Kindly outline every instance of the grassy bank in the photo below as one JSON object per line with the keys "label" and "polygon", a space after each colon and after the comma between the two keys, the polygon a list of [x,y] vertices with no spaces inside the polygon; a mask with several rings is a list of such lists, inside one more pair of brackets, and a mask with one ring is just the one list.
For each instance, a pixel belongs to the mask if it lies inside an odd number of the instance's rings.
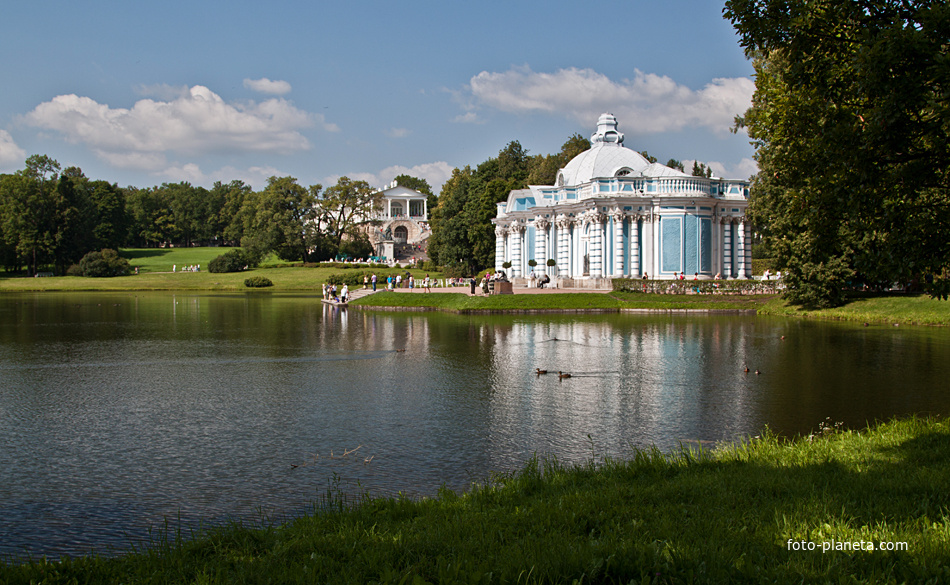
{"label": "grassy bank", "polygon": [[860,296],[851,298],[845,305],[832,309],[806,310],[790,305],[779,298],[772,299],[762,305],[758,310],[759,314],[779,315],[783,316],[846,320],[871,323],[888,323],[930,325],[950,325],[950,301],[937,300],[923,295],[896,295]]}
{"label": "grassy bank", "polygon": [[425,309],[464,312],[563,311],[613,311],[637,309],[662,311],[667,310],[754,310],[766,301],[766,297],[697,295],[671,295],[628,293],[608,293],[522,294],[485,296],[481,294],[472,297],[466,293],[391,293],[385,291],[353,301],[352,305],[367,308],[392,308]]}
{"label": "grassy bank", "polygon": [[950,573],[950,422],[937,419],[909,419],[880,424],[861,432],[832,430],[789,441],[767,434],[760,439],[710,452],[685,451],[665,456],[655,450],[635,451],[627,461],[603,461],[573,468],[531,460],[519,473],[498,477],[462,496],[445,490],[435,498],[418,501],[366,498],[352,507],[331,491],[323,502],[326,511],[279,526],[255,529],[232,526],[215,530],[196,540],[160,539],[153,548],[118,558],[83,557],[55,563],[40,561],[0,566],[0,581],[7,583],[121,582],[126,583],[560,583],[581,582],[649,583],[818,582],[876,583],[897,582],[947,582]]}

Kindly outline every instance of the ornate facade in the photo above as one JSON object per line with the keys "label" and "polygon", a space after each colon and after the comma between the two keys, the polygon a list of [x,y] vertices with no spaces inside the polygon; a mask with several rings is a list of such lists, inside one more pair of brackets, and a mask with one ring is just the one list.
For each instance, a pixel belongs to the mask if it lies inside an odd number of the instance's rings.
{"label": "ornate facade", "polygon": [[417,244],[428,238],[431,233],[428,221],[427,196],[421,192],[394,184],[381,191],[382,206],[373,217],[375,225],[367,227],[366,231],[375,249],[378,256],[393,259],[394,247]]}
{"label": "ornate facade", "polygon": [[[559,170],[555,186],[533,186],[511,192],[506,202],[499,203],[496,218],[496,270],[502,270],[505,262],[512,262],[507,274],[514,279],[547,273],[553,279],[572,279],[574,286],[606,286],[604,279],[619,277],[669,279],[678,273],[705,278],[751,278],[751,227],[745,218],[749,186],[747,181],[694,177],[664,165],[650,162],[638,153],[623,146],[623,135],[618,130],[614,115],[601,114],[596,132],[591,136],[591,147]],[[555,266],[546,265],[553,259]]]}

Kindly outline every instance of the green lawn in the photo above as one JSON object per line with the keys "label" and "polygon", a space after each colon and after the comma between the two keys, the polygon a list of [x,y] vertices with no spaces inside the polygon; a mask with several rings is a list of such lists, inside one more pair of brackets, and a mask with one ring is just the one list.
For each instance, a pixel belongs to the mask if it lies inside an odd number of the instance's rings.
{"label": "green lawn", "polygon": [[872,323],[886,323],[932,325],[950,325],[950,301],[933,299],[926,295],[902,295],[861,296],[853,298],[843,306],[831,309],[813,310],[804,310],[790,305],[778,298],[771,300],[758,309],[760,314],[847,320]]}
{"label": "green lawn", "polygon": [[193,248],[162,248],[124,249],[119,252],[121,256],[129,260],[131,266],[139,268],[140,273],[151,272],[171,272],[174,265],[179,272],[184,266],[198,265],[205,271],[211,260],[233,249],[228,247],[195,247]]}
{"label": "green lawn", "polygon": [[39,559],[17,565],[0,565],[0,583],[782,583],[937,583],[950,581],[950,423],[946,419],[911,419],[876,425],[861,432],[841,431],[830,425],[812,435],[789,441],[767,433],[744,444],[724,446],[714,451],[684,450],[666,455],[655,449],[631,451],[627,460],[592,459],[588,465],[568,468],[551,461],[529,461],[520,472],[496,477],[464,494],[444,490],[432,499],[364,498],[350,503],[330,486],[322,499],[320,512],[284,524],[261,528],[231,526],[215,529],[195,539],[158,534],[152,547],[119,558],[83,557],[53,563]]}
{"label": "green lawn", "polygon": [[[235,291],[247,291],[243,281],[250,276],[262,276],[270,279],[275,285],[265,290],[277,292],[319,291],[329,275],[348,272],[342,268],[303,267],[301,263],[292,263],[281,261],[273,255],[265,259],[260,268],[240,273],[211,274],[206,270],[210,261],[233,248],[196,247],[192,248],[142,249],[122,249],[119,254],[130,261],[131,267],[139,267],[139,274],[112,278],[60,277],[28,278],[0,272],[0,291],[97,291],[144,290]],[[200,265],[200,272],[182,272],[182,266]],[[387,272],[397,273],[405,271],[384,269],[378,271],[384,282]],[[173,265],[177,271],[172,272]]]}

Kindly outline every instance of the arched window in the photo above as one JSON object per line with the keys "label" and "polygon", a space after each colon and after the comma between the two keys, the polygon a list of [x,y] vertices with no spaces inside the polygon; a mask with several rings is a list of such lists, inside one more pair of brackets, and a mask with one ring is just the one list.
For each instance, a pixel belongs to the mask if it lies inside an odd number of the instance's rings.
{"label": "arched window", "polygon": [[617,171],[616,175],[617,177],[621,177],[628,176],[633,172],[632,169],[624,167]]}
{"label": "arched window", "polygon": [[397,226],[394,231],[394,241],[397,243],[406,243],[408,239],[408,229],[404,226]]}
{"label": "arched window", "polygon": [[401,202],[395,202],[395,201],[391,203],[391,217],[398,217],[404,214],[403,207]]}

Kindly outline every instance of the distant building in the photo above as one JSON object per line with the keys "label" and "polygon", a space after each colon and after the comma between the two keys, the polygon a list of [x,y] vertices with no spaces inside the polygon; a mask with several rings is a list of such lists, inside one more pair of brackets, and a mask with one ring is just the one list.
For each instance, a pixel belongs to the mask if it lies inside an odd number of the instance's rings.
{"label": "distant building", "polygon": [[380,191],[382,198],[382,207],[373,218],[376,224],[366,228],[370,241],[374,246],[377,256],[385,257],[391,261],[399,250],[404,247],[421,244],[432,234],[428,221],[427,195],[415,190],[397,185],[394,181],[389,187]]}
{"label": "distant building", "polygon": [[[695,177],[658,163],[651,163],[638,152],[626,148],[615,117],[606,112],[600,116],[596,131],[591,137],[591,148],[575,157],[557,173],[556,186],[533,186],[511,192],[506,202],[499,203],[495,220],[497,271],[507,262],[513,263],[507,274],[514,279],[530,276],[532,269],[528,262],[535,259],[534,273],[562,280],[564,286],[604,288],[612,277],[671,279],[675,273],[711,278],[718,274],[723,278],[751,278],[751,227],[745,218],[749,188],[748,181]],[[555,259],[556,266],[547,267],[547,259]]]}

